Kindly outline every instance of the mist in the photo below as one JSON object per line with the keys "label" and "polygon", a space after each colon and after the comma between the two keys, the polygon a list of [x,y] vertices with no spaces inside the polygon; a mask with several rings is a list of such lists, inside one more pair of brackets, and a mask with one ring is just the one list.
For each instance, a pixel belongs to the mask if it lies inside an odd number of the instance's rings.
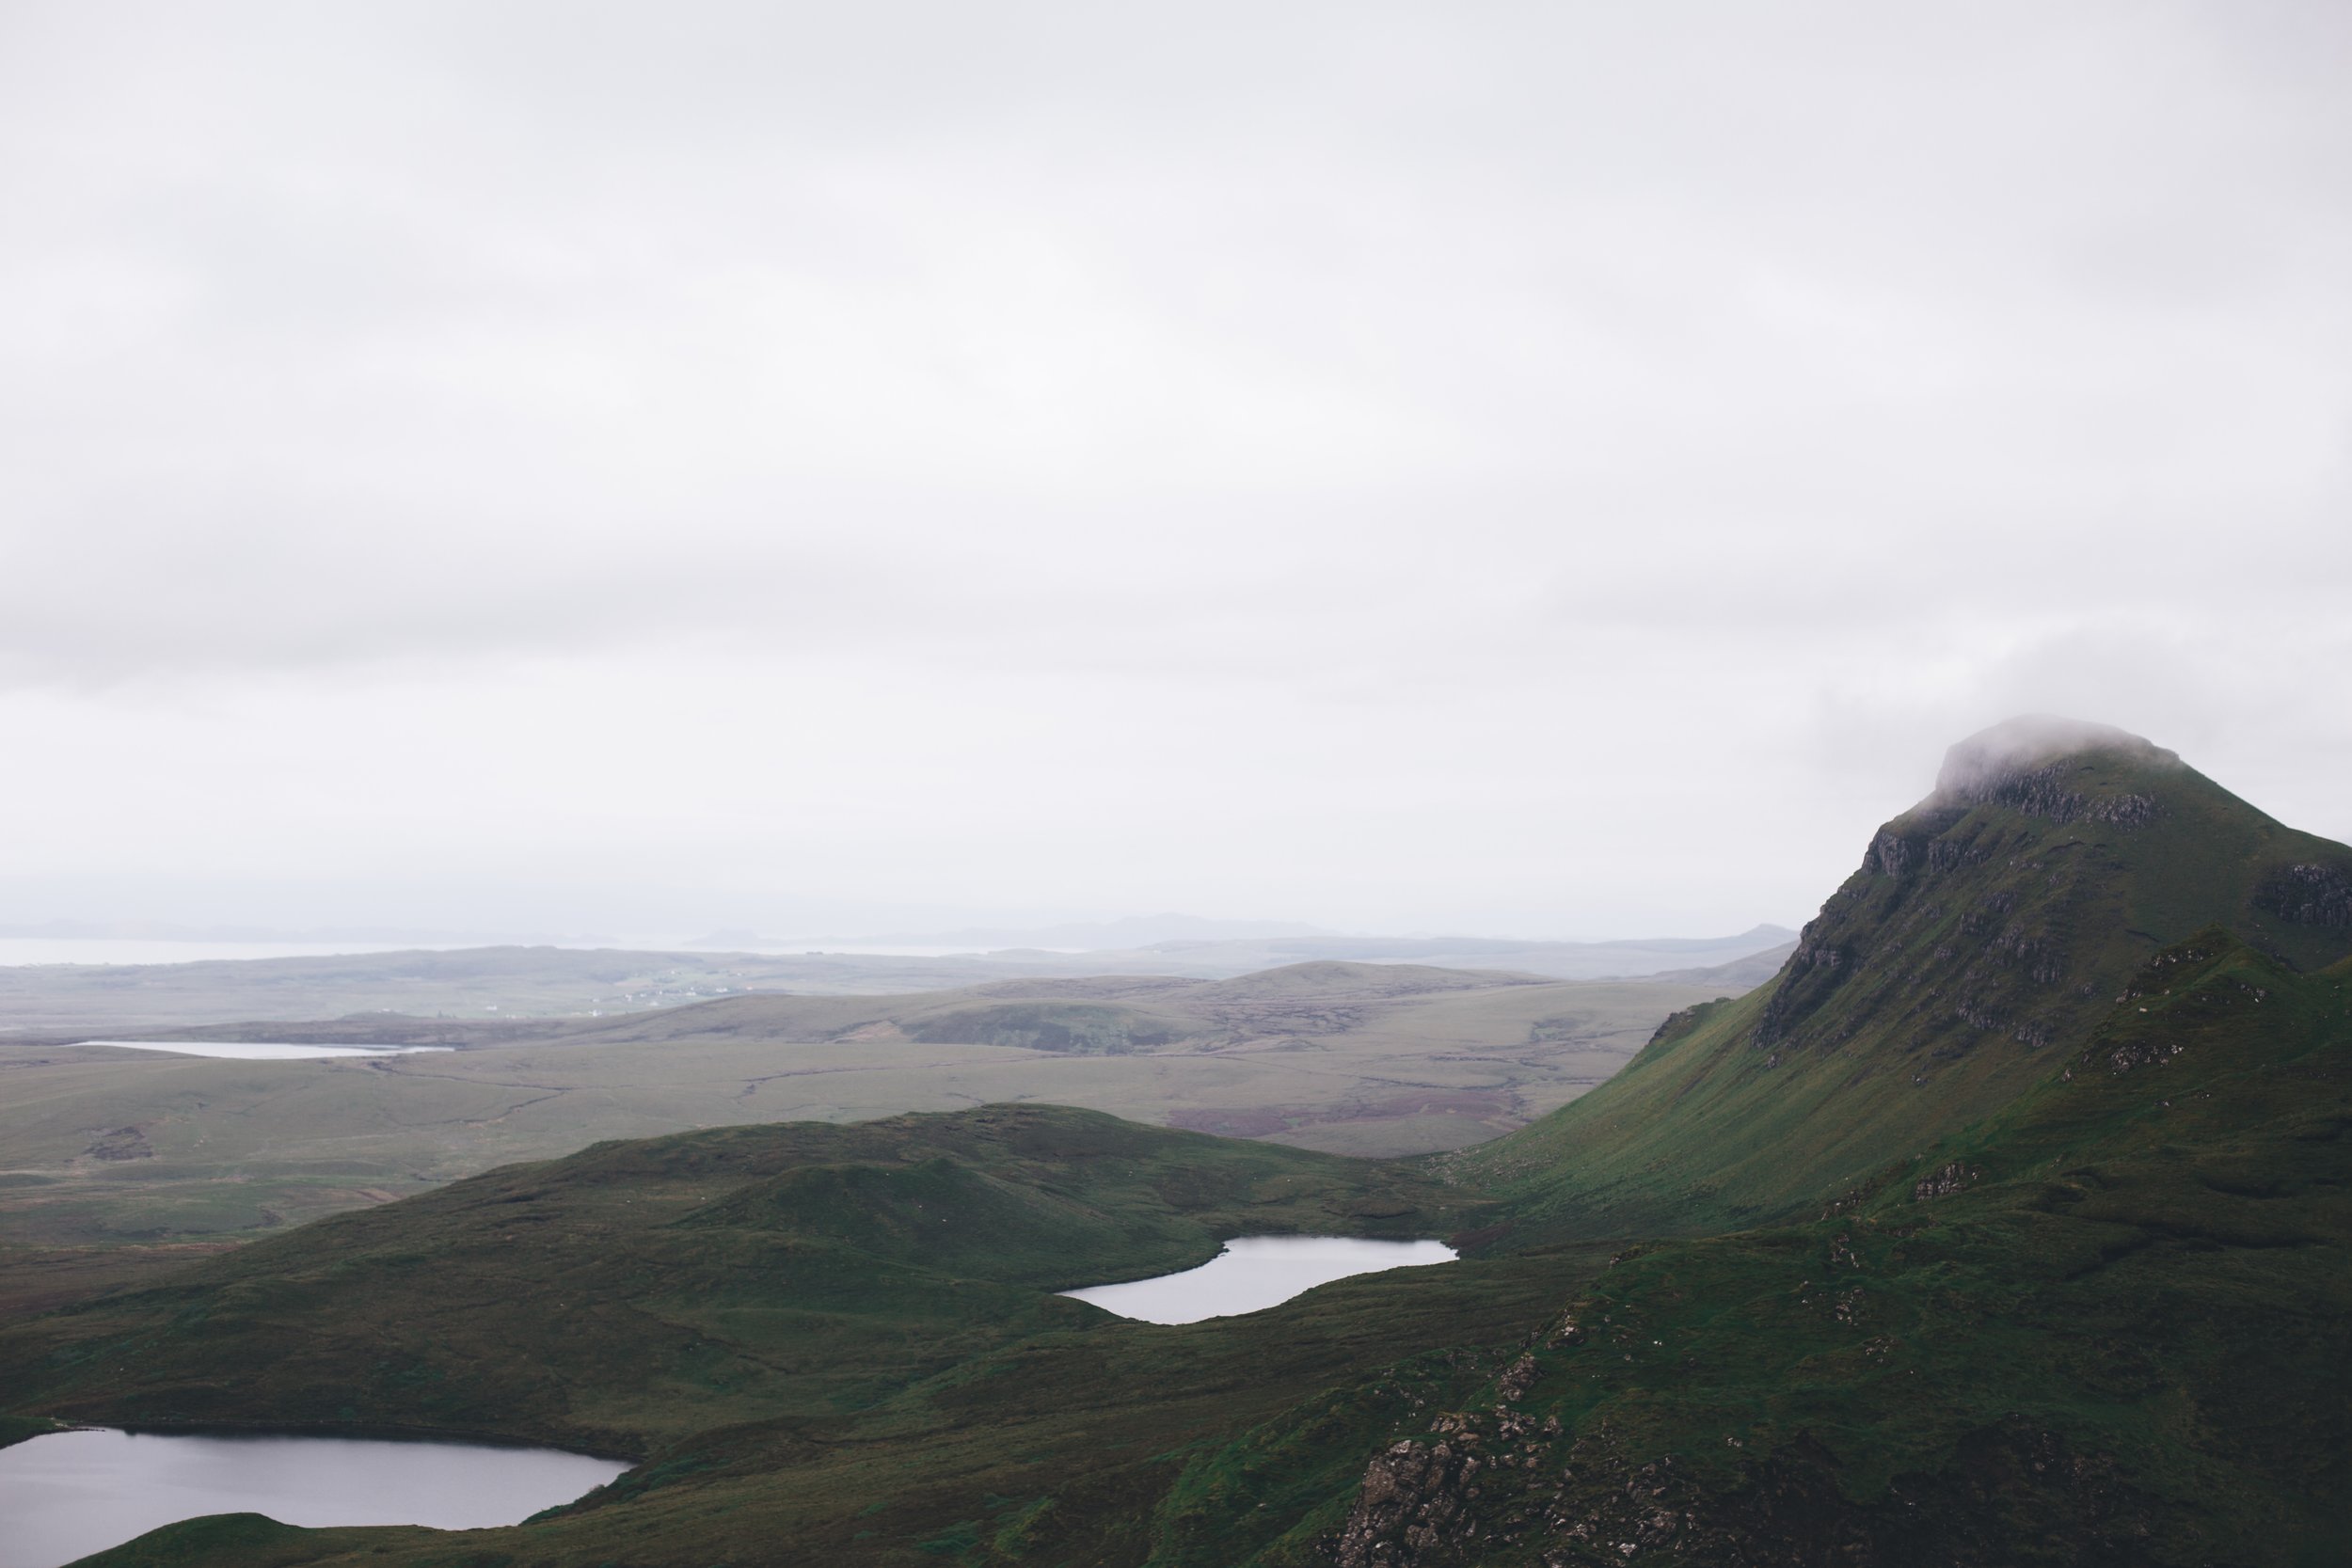
{"label": "mist", "polygon": [[12,740],[0,917],[556,932],[918,930],[1186,912],[1370,930],[1604,938],[1800,924],[1959,738],[2019,712],[2062,712],[2143,735],[2286,822],[2351,838],[2352,713],[2326,675],[2351,666],[2352,14],[2324,4],[2035,7],[1351,7],[145,6],[93,3],[0,9],[0,720]]}

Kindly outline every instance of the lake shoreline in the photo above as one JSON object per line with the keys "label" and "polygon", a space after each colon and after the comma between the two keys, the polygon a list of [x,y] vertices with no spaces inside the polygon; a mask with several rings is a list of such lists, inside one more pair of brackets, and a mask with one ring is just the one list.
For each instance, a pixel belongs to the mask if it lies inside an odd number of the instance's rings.
{"label": "lake shoreline", "polygon": [[513,1527],[596,1494],[637,1466],[626,1461],[540,1445],[241,1431],[200,1433],[87,1426],[43,1433],[0,1451],[0,1515],[10,1527],[0,1542],[0,1568],[60,1568],[190,1521],[250,1516],[279,1531],[405,1527],[444,1532]]}
{"label": "lake shoreline", "polygon": [[217,1419],[187,1422],[158,1420],[65,1423],[46,1430],[53,1432],[106,1431],[134,1435],[237,1438],[294,1438],[458,1445],[496,1449],[558,1451],[583,1458],[635,1466],[645,1463],[645,1455],[559,1444],[548,1438],[440,1426],[430,1427],[392,1423],[240,1422]]}

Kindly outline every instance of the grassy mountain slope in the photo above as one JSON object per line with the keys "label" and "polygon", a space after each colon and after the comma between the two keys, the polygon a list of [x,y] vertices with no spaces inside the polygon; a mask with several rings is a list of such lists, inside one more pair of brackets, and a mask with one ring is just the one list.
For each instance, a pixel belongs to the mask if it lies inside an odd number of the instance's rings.
{"label": "grassy mountain slope", "polygon": [[[415,1529],[318,1530],[274,1542],[278,1561],[392,1568],[502,1568],[612,1563],[645,1568],[816,1564],[1144,1563],[1159,1549],[1169,1492],[1198,1457],[1329,1388],[1352,1386],[1367,1367],[1398,1366],[1397,1399],[1437,1409],[1464,1399],[1503,1364],[1523,1325],[1596,1275],[1606,1258],[1588,1249],[1539,1258],[1497,1259],[1342,1280],[1267,1313],[1171,1328],[1106,1318],[1026,1335],[860,1409],[716,1426],[660,1446],[640,1469],[570,1509],[518,1527],[457,1536]],[[245,1540],[207,1541],[215,1525],[171,1527],[93,1562],[246,1568]],[[1343,1487],[1361,1466],[1361,1452],[1341,1444],[1331,1449],[1326,1484]],[[1236,1521],[1236,1541],[1266,1528],[1255,1517]]]}
{"label": "grassy mountain slope", "polygon": [[[1999,1112],[1888,1171],[1837,1212],[1795,1226],[1663,1242],[1634,1249],[1539,1326],[1524,1355],[1452,1414],[1361,1425],[1353,1437],[1368,1467],[1249,1562],[1421,1565],[1623,1562],[1910,1564],[2312,1564],[2343,1562],[2352,1519],[2352,964],[2301,975],[2215,929],[2155,956],[2083,1039],[2057,1053],[2049,1077]],[[1291,1422],[1278,1422],[1204,1461],[1243,1512],[1297,1481]],[[1327,1398],[1292,1419],[1327,1421]]]}
{"label": "grassy mountain slope", "polygon": [[1195,1265],[1241,1230],[1426,1234],[1450,1224],[1440,1191],[1397,1167],[1152,1128],[1063,1108],[1002,1107],[957,1116],[913,1116],[837,1127],[815,1122],[736,1128],[595,1148],[556,1163],[512,1166],[398,1204],[326,1220],[201,1264],[167,1286],[111,1298],[0,1336],[0,1388],[48,1414],[120,1422],[342,1424],[495,1433],[625,1452],[729,1421],[849,1410],[1009,1337],[1087,1321],[1095,1310],[1045,1292]]}
{"label": "grassy mountain slope", "polygon": [[[1554,1568],[1607,1562],[2296,1567],[2344,1561],[2352,1440],[2352,854],[2281,827],[2132,736],[2007,727],[1956,748],[1935,797],[1884,830],[1768,991],[1674,1020],[1620,1080],[1506,1141],[1418,1168],[1261,1164],[1291,1151],[1006,1110],[849,1129],[752,1129],[608,1148],[326,1225],[0,1338],[0,1380],[24,1414],[379,1421],[620,1445],[648,1463],[572,1510],[459,1543],[421,1530],[275,1533],[248,1520],[175,1526],[113,1556],[118,1566],[243,1560],[357,1564],[1095,1563],[1157,1568]],[[1331,1221],[1358,1229],[1470,1228],[1478,1252],[1461,1264],[1348,1280],[1263,1314],[1177,1329],[1107,1322],[1041,1295],[1080,1257],[1103,1278],[1201,1256],[1209,1235]],[[428,1257],[448,1272],[434,1291],[400,1283]]]}
{"label": "grassy mountain slope", "polygon": [[[323,1531],[266,1542],[281,1562],[504,1564],[772,1562],[1135,1563],[1158,1568],[1453,1568],[1614,1563],[2058,1564],[2312,1565],[2341,1561],[2352,1421],[2352,964],[2305,975],[2214,930],[2152,957],[2033,1090],[1880,1177],[1836,1213],[1784,1227],[1602,1249],[1551,1249],[1345,1282],[1277,1312],[1178,1330],[1119,1323],[1048,1329],[1007,1341],[833,1420],[778,1419],[695,1433],[574,1511],[464,1542],[422,1531]],[[169,1529],[105,1560],[117,1564],[236,1563],[245,1535],[207,1522]]]}
{"label": "grassy mountain slope", "polygon": [[[477,1562],[621,1562],[702,1568],[713,1561],[956,1560],[981,1540],[1127,1560],[1149,1549],[1151,1506],[1192,1450],[1372,1365],[1460,1339],[1501,1339],[1599,1261],[1589,1253],[1414,1271],[1328,1286],[1275,1313],[1180,1328],[1128,1323],[1048,1291],[1190,1266],[1239,1231],[1431,1234],[1477,1218],[1411,1169],[1156,1129],[1062,1108],[996,1107],[857,1124],[741,1128],[602,1147],[564,1161],[512,1168],[259,1243],[177,1279],[0,1333],[0,1387],[23,1407],[129,1424],[280,1425],[509,1435],[641,1457],[641,1469],[560,1517],[467,1539]],[[122,1561],[272,1561],[445,1562],[449,1537],[421,1530],[278,1532],[251,1522],[178,1526],[132,1548]],[[1431,1366],[1431,1398],[1484,1376],[1492,1358]]]}
{"label": "grassy mountain slope", "polygon": [[1459,1173],[1510,1194],[1526,1234],[1637,1234],[1734,1227],[1807,1212],[1953,1129],[1991,1114],[2051,1073],[2056,1046],[2083,1037],[2149,953],[2218,923],[2292,965],[2312,969],[2352,954],[2352,849],[2285,828],[2144,740],[2106,730],[2042,743],[2035,729],[2005,726],[1954,747],[1933,796],[1878,831],[1860,868],[1831,896],[1775,981],[1739,1000],[1678,1014],[1618,1077],[1559,1114],[1460,1157]]}

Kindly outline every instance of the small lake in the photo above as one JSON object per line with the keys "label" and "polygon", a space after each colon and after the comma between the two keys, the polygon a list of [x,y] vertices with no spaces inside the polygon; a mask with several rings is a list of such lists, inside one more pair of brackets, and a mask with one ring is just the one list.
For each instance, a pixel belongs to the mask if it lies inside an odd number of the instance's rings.
{"label": "small lake", "polygon": [[98,1430],[51,1433],[0,1449],[0,1568],[55,1568],[178,1520],[222,1513],[259,1512],[283,1523],[307,1527],[407,1524],[456,1530],[514,1524],[544,1509],[572,1500],[627,1470],[627,1464],[554,1450],[469,1444],[292,1436],[158,1434]]}
{"label": "small lake", "polygon": [[184,1042],[101,1040],[75,1041],[80,1046],[101,1046],[149,1052],[240,1060],[299,1060],[336,1057],[383,1056],[429,1052],[449,1052],[455,1048],[448,1046],[363,1046],[266,1042],[202,1041]]}
{"label": "small lake", "polygon": [[1059,1291],[1123,1317],[1159,1323],[1185,1323],[1266,1309],[1322,1284],[1360,1274],[1454,1261],[1456,1253],[1432,1239],[1405,1242],[1337,1237],[1266,1236],[1230,1240],[1216,1259],[1191,1270],[1150,1279]]}

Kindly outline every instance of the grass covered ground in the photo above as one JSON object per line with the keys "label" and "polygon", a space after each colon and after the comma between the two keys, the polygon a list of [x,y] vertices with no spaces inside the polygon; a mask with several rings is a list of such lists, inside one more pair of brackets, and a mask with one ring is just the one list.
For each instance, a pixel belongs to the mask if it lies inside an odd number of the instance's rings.
{"label": "grass covered ground", "polygon": [[506,1163],[558,1157],[596,1141],[755,1121],[845,1120],[1023,1100],[1089,1106],[1136,1119],[1385,1157],[1475,1142],[1547,1112],[1611,1075],[1671,1010],[1712,994],[1698,988],[1642,983],[1516,983],[1506,976],[1314,966],[1312,974],[1208,986],[1160,1008],[1178,1027],[1174,1043],[1109,1052],[970,1041],[954,1036],[1010,1027],[1004,1014],[1037,1003],[969,995],[726,1000],[617,1021],[536,1042],[371,1061],[235,1062],[106,1049],[0,1048],[0,1300],[52,1301],[75,1277],[96,1284],[176,1261],[172,1244],[250,1240],[336,1212],[382,1203]]}
{"label": "grass covered ground", "polygon": [[[2171,951],[2145,975],[2160,1005],[2125,1004],[2017,1102],[1888,1169],[1839,1206],[1797,1224],[1635,1246],[1544,1324],[1516,1366],[1470,1400],[1450,1432],[1402,1420],[1386,1435],[1413,1447],[1386,1466],[1402,1498],[1353,1504],[1357,1544],[1342,1563],[1653,1560],[2017,1563],[2312,1563],[2343,1561],[2352,1471],[2352,1022],[2346,1015],[2347,967],[2301,977],[2213,932]],[[1405,1545],[1408,1511],[1442,1499],[1459,1505],[1431,1549],[1380,1559],[1373,1547]],[[1314,1560],[1305,1539],[1267,1562]],[[1458,1467],[1470,1454],[1487,1462],[1474,1483]]]}
{"label": "grass covered ground", "polygon": [[[628,1453],[640,1467],[578,1505],[502,1531],[285,1531],[249,1517],[174,1526],[102,1561],[696,1568],[783,1562],[1201,1568],[1454,1568],[1618,1563],[2300,1568],[2345,1560],[2352,1433],[2352,851],[2285,831],[2140,742],[2010,768],[1891,822],[1771,988],[1675,1020],[1621,1077],[1521,1133],[1473,1152],[1383,1165],[1026,1106],[838,1127],[738,1128],[605,1147],[320,1224],[0,1333],[0,1386],[24,1416],[495,1433]],[[1114,1321],[1047,1291],[1184,1266],[1232,1233],[1327,1229],[1455,1237],[1463,1262],[1342,1281],[1263,1314],[1174,1329]]]}
{"label": "grass covered ground", "polygon": [[[1142,1539],[1148,1507],[1196,1448],[1365,1364],[1414,1354],[1432,1333],[1504,1336],[1596,1259],[1508,1259],[1341,1282],[1279,1313],[1182,1328],[1132,1323],[1047,1291],[1197,1264],[1235,1232],[1432,1234],[1476,1223],[1475,1209],[1413,1169],[1164,1130],[1064,1108],[1006,1107],[856,1124],[741,1128],[608,1146],[545,1165],[513,1167],[388,1208],[342,1216],[215,1259],[164,1286],[69,1311],[0,1337],[0,1383],[46,1412],[135,1424],[265,1425],[498,1434],[641,1458],[644,1466],[584,1509],[506,1535],[549,1560],[771,1561],[776,1534],[853,1557],[885,1549],[923,1562],[969,1555],[960,1542],[1013,1532],[1025,1539]],[[368,1531],[350,1538],[362,1555],[442,1549],[434,1532]],[[1475,1356],[1444,1371],[1454,1384],[1487,1370]]]}
{"label": "grass covered ground", "polygon": [[[74,1368],[0,1367],[45,1410],[121,1418],[335,1416],[356,1387],[374,1415],[609,1447],[628,1433],[648,1464],[600,1497],[541,1523],[463,1538],[477,1564],[830,1561],[1166,1565],[1607,1562],[1743,1562],[2327,1563],[2343,1534],[2352,1385],[2352,964],[2304,976],[2214,930],[2155,957],[2043,1084],[1796,1224],[1715,1235],[1499,1250],[1455,1265],[1347,1280],[1268,1313],[1176,1329],[1106,1321],[1020,1288],[1060,1283],[1065,1241],[1110,1274],[1192,1261],[1220,1227],[1484,1227],[1460,1195],[1391,1171],[1376,1192],[1346,1180],[1361,1164],[1221,1164],[1230,1150],[1277,1162],[1313,1157],[1034,1111],[1012,1137],[970,1116],[876,1125],[867,1153],[900,1140],[879,1187],[834,1162],[714,1188],[708,1159],[752,1131],[624,1146],[316,1227],[295,1270],[292,1237],[222,1259],[186,1285],[78,1312]],[[568,1243],[497,1216],[664,1191],[698,1202],[626,1246],[579,1213]],[[278,1541],[283,1561],[447,1563],[451,1538],[425,1531],[335,1531]],[[1029,1163],[1081,1178],[1083,1212],[1032,1232],[1037,1194],[961,1191]],[[461,1335],[529,1352],[530,1368],[467,1367],[458,1403],[421,1370]],[[899,1272],[917,1258],[974,1270],[948,1330]],[[851,1325],[763,1339],[759,1324],[838,1288],[859,1304]],[[765,1268],[731,1248],[828,1248],[866,1238],[835,1275]],[[435,1238],[438,1307],[397,1289],[404,1233]],[[919,1240],[930,1204],[946,1201],[1004,1263]],[[510,1248],[532,1293],[471,1291]],[[192,1540],[119,1560],[229,1562]],[[657,1282],[679,1234],[697,1271]],[[60,1365],[54,1329],[21,1341]],[[671,1302],[614,1335],[595,1324]],[[354,1385],[355,1358],[373,1352],[376,1382]]]}
{"label": "grass covered ground", "polygon": [[631,1454],[730,1421],[851,1411],[1014,1336],[1087,1323],[1101,1314],[1049,1291],[1185,1268],[1214,1256],[1220,1237],[1245,1231],[1423,1235],[1462,1226],[1454,1196],[1408,1169],[1147,1127],[1069,1108],[998,1107],[960,1115],[736,1128],[599,1146],[556,1163],[510,1166],[405,1202],[332,1218],[197,1265],[170,1283],[61,1314],[21,1336],[0,1333],[0,1379],[57,1415],[183,1423],[290,1422],[479,1431]]}

